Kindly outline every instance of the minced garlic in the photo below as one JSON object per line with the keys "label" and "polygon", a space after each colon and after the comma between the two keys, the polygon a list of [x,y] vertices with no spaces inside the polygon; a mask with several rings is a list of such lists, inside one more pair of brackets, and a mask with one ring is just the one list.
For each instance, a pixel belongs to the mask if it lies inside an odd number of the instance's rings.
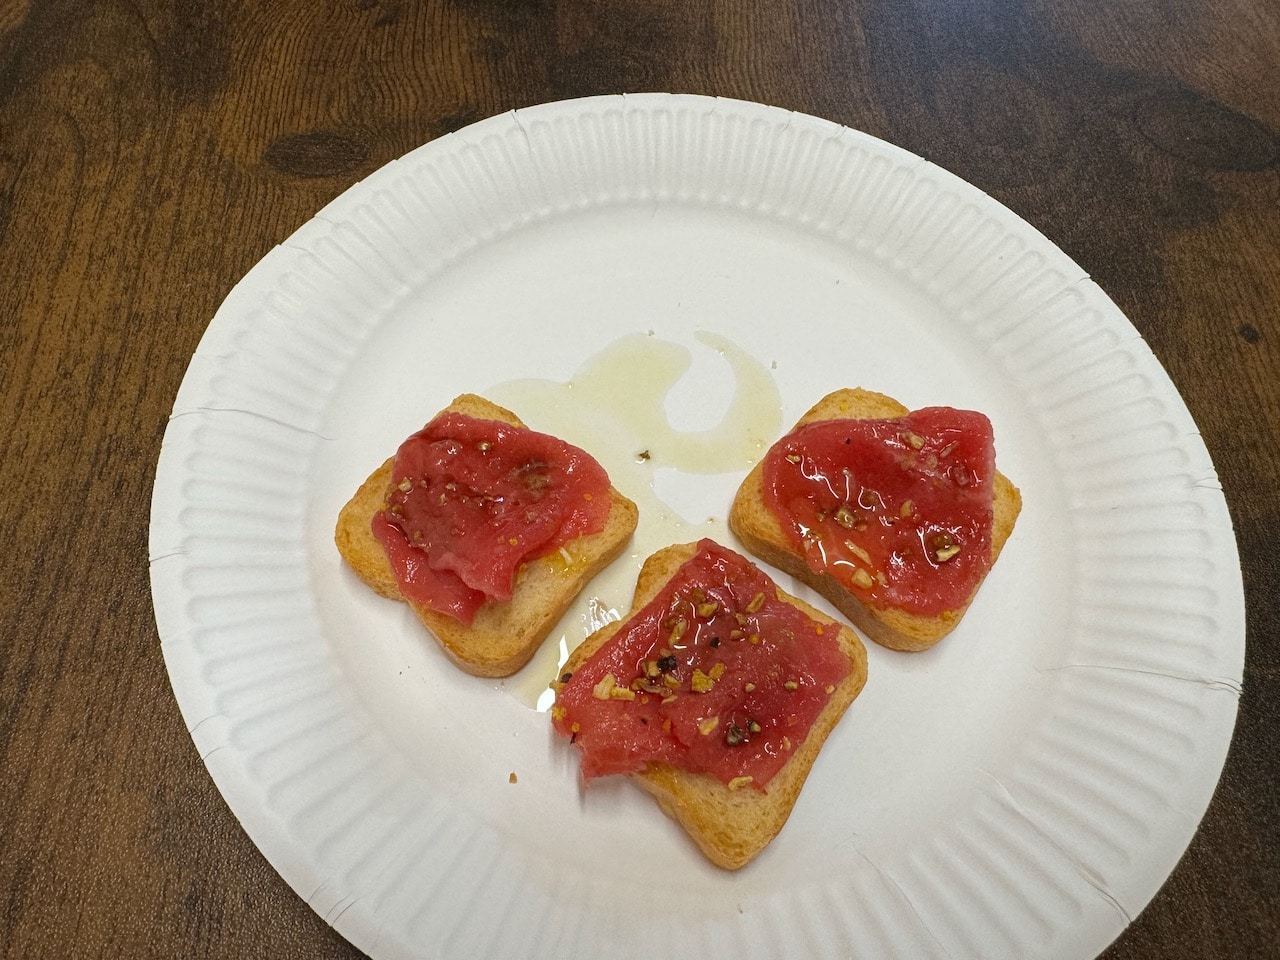
{"label": "minced garlic", "polygon": [[595,699],[606,700],[610,699],[611,692],[615,687],[616,683],[616,679],[612,673],[608,673],[593,687],[592,694]]}

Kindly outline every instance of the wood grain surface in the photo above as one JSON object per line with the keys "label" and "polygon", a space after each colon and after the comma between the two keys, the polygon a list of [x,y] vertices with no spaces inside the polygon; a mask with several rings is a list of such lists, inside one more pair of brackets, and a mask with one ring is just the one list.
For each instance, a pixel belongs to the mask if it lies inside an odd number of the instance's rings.
{"label": "wood grain surface", "polygon": [[1217,465],[1236,525],[1248,601],[1248,655],[1239,722],[1222,780],[1201,829],[1165,887],[1105,955],[1108,959],[1280,957],[1280,548],[1280,5],[1271,0],[1093,3],[1086,0],[715,0],[699,4],[642,0],[281,0],[259,4],[209,0],[3,0],[0,14],[0,541],[6,546],[0,594],[0,958],[359,957],[285,885],[237,825],[195,752],[168,684],[151,610],[147,549],[149,500],[163,429],[186,365],[219,301],[257,260],[353,182],[422,143],[496,112],[560,98],[655,89],[753,99],[825,117],[899,144],[966,178],[1031,222],[1093,275],[1144,335],[1184,396]]}

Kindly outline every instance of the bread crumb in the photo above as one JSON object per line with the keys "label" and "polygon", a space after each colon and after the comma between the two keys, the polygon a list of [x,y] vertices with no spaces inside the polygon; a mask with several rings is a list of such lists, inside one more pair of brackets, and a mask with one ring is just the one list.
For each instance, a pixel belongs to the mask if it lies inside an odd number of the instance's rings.
{"label": "bread crumb", "polygon": [[508,780],[510,784],[517,784],[518,780],[516,772],[512,771],[509,775]]}

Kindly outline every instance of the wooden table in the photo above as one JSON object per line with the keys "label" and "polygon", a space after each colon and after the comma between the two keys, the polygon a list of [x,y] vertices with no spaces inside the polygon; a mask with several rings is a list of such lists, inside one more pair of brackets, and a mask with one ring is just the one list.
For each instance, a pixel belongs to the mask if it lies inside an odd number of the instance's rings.
{"label": "wooden table", "polygon": [[1280,957],[1280,549],[1280,351],[1280,8],[1272,0],[946,3],[839,0],[689,3],[504,0],[285,0],[264,4],[11,0],[0,8],[0,535],[7,548],[0,605],[0,954],[4,957],[346,957],[358,955],[284,884],[237,825],[195,752],[169,686],[152,615],[147,558],[148,505],[162,434],[184,368],[219,301],[256,261],[349,185],[409,149],[485,116],[540,102],[592,94],[663,90],[758,100],[828,118],[899,144],[966,178],[1039,228],[1093,275],[1144,335],[1186,400],[1219,470],[1237,530],[1248,603],[1248,660],[1234,745],[1203,825],[1162,891],[1105,955],[1110,959]]}

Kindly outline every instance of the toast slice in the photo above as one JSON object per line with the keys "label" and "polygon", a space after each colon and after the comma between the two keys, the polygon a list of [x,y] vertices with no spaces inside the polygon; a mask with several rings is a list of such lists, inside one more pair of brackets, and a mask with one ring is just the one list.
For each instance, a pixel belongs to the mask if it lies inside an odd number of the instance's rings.
{"label": "toast slice", "polygon": [[[736,494],[729,515],[729,527],[752,555],[808,585],[829,601],[866,636],[885,647],[905,651],[921,651],[933,646],[957,626],[981,585],[981,580],[963,605],[937,616],[924,616],[892,607],[878,608],[864,603],[831,574],[813,572],[800,547],[794,544],[764,500],[763,461],[748,474]],[[857,388],[839,390],[825,396],[798,420],[796,428],[813,422],[846,419],[883,419],[903,417],[911,411],[889,396]],[[1002,474],[996,471],[993,478],[992,564],[998,558],[1013,529],[1021,508],[1021,492]]]}
{"label": "toast slice", "polygon": [[[641,770],[626,775],[655,798],[661,809],[682,827],[711,862],[724,869],[738,869],[752,860],[780,833],[829,734],[863,688],[867,675],[867,652],[855,632],[778,588],[777,596],[823,626],[835,631],[839,654],[848,660],[849,673],[836,686],[802,742],[796,747],[784,765],[768,781],[764,791],[746,786],[734,788],[708,773],[689,772],[665,762],[650,762]],[[668,546],[652,555],[641,568],[630,612],[620,621],[611,623],[592,634],[570,655],[560,678],[579,670],[663,589],[682,566],[700,550],[698,542]],[[565,684],[558,680],[553,686],[559,695]]]}
{"label": "toast slice", "polygon": [[[403,597],[395,573],[371,527],[373,516],[385,507],[394,461],[393,455],[368,477],[338,514],[334,540],[343,559],[363,582],[385,597],[407,603],[449,657],[461,669],[476,676],[505,678],[525,665],[586,584],[620,554],[637,526],[638,507],[610,486],[611,507],[603,530],[568,542],[563,549],[525,563],[518,571],[510,600],[484,602],[469,625]],[[523,427],[516,414],[475,395],[465,394],[454,399],[446,411]]]}

